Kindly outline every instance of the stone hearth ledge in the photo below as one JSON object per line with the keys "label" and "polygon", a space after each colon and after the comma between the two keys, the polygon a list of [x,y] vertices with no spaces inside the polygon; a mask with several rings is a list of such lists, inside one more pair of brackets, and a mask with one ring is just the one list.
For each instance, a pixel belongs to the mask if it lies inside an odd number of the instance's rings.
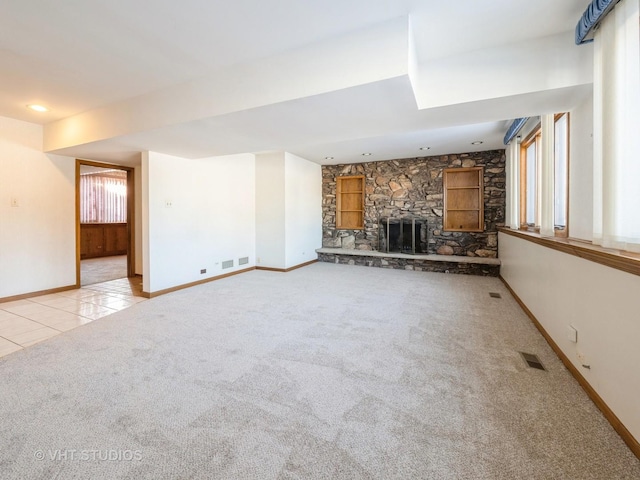
{"label": "stone hearth ledge", "polygon": [[406,254],[394,252],[384,252],[367,250],[332,248],[323,248],[315,249],[318,254],[328,254],[350,256],[372,257],[381,258],[392,258],[412,260],[423,260],[435,262],[462,263],[473,264],[496,265],[501,265],[500,259],[496,258],[475,257],[456,255],[415,254]]}

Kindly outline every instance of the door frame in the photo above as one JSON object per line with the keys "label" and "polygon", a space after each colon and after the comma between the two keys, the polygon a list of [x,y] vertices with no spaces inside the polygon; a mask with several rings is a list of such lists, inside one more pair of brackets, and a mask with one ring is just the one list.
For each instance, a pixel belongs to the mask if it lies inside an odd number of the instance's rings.
{"label": "door frame", "polygon": [[76,287],[81,288],[81,253],[80,212],[80,169],[81,165],[112,169],[122,170],[127,172],[127,277],[135,277],[135,204],[134,199],[135,191],[134,168],[120,165],[80,159],[76,159],[75,178],[76,202],[75,201],[76,213]]}

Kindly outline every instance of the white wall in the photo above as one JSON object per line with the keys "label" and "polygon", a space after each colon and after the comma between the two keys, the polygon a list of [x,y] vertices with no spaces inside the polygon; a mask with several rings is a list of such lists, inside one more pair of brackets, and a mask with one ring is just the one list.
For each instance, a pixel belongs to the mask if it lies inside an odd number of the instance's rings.
{"label": "white wall", "polygon": [[262,267],[285,269],[293,267],[317,258],[316,249],[321,247],[322,233],[322,215],[321,211],[322,195],[322,178],[320,165],[286,152],[274,152],[256,155],[256,256],[259,260],[258,265]]}
{"label": "white wall", "polygon": [[[251,154],[247,154],[191,160],[153,152],[147,152],[142,159],[143,217],[143,246],[145,260],[143,284],[144,291],[151,293],[255,266],[255,157]],[[234,267],[222,270],[222,261],[234,260]],[[249,264],[239,266],[238,259],[242,257],[249,257]],[[207,274],[201,274],[200,269],[207,269]]]}
{"label": "white wall", "polygon": [[285,157],[285,243],[286,247],[285,258],[285,268],[289,268],[318,258],[315,249],[322,247],[322,179],[321,166],[286,152]]}
{"label": "white wall", "polygon": [[[0,117],[0,298],[72,285],[76,283],[75,208],[75,159],[42,153],[43,126]],[[19,203],[17,207],[11,206],[14,199]]]}
{"label": "white wall", "polygon": [[442,58],[438,58],[417,64],[414,58],[411,64],[410,75],[419,109],[430,108],[522,94],[588,84],[593,81],[593,62],[592,47],[576,48],[573,38],[573,31],[560,34],[501,46],[482,49]]}
{"label": "white wall", "polygon": [[144,150],[141,154],[140,180],[141,186],[140,190],[141,212],[140,218],[142,246],[141,244],[142,260],[143,292],[150,292],[150,239],[149,216],[149,207],[150,203],[149,194],[149,162],[150,152]]}
{"label": "white wall", "polygon": [[257,265],[262,267],[277,268],[285,268],[286,261],[285,253],[285,159],[282,152],[256,155],[256,251]]}
{"label": "white wall", "polygon": [[593,128],[593,96],[589,94],[584,101],[570,112],[570,158],[569,169],[570,173],[569,192],[569,237],[587,240],[592,240],[593,214],[593,140],[592,136]]}
{"label": "white wall", "polygon": [[[501,275],[535,316],[561,349],[618,417],[635,438],[640,440],[640,410],[637,405],[640,394],[640,376],[637,369],[640,364],[640,349],[637,342],[640,337],[639,313],[640,309],[640,277],[557,251],[505,234],[499,233]],[[578,329],[578,344],[567,340],[566,329],[569,324]],[[591,369],[582,368],[582,363],[590,364]],[[577,359],[580,352],[584,356],[584,360]]]}

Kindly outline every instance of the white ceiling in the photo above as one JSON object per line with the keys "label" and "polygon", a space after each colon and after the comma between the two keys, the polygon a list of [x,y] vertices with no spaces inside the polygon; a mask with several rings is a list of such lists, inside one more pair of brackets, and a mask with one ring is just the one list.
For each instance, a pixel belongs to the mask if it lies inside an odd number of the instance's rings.
{"label": "white ceiling", "polygon": [[[490,1],[328,0],[317,2],[294,0],[237,0],[230,2],[203,0],[95,0],[5,0],[0,7],[0,115],[42,124],[58,121],[63,128],[71,118],[103,118],[116,108],[125,112],[131,105],[165,117],[163,122],[132,123],[117,133],[96,134],[88,140],[70,138],[56,153],[101,160],[135,163],[141,150],[152,150],[191,158],[235,153],[286,150],[319,163],[340,163],[425,155],[417,148],[429,145],[429,154],[454,153],[479,149],[499,148],[510,118],[570,108],[588,93],[588,81],[573,81],[525,91],[505,91],[499,95],[479,92],[473,102],[450,102],[437,108],[420,108],[412,72],[353,80],[338,60],[334,72],[329,62],[321,64],[334,85],[319,93],[303,93],[275,99],[267,79],[261,87],[259,74],[251,83],[252,91],[243,96],[244,81],[237,82],[234,94],[249,98],[261,89],[262,98],[224,113],[209,113],[155,109],[153,101],[165,91],[175,98],[194,90],[193,83],[224,76],[228,71],[250,71],[251,65],[275,63],[283,56],[321,45],[334,52],[337,60],[342,48],[353,47],[356,37],[348,36],[404,17],[411,25],[410,41],[415,48],[413,60],[428,70],[429,65],[451,65],[441,59],[460,59],[477,50],[492,61],[511,44],[537,45],[536,40],[570,32],[590,0],[494,0]],[[32,103],[45,104],[52,111],[38,115],[24,107]],[[90,120],[93,132],[111,132],[100,120]],[[292,77],[290,90],[302,91],[303,76]],[[312,54],[299,64],[302,71],[315,61]],[[363,58],[363,63],[376,64],[376,57]],[[380,63],[389,61],[381,48]],[[485,142],[479,147],[469,144],[477,139]],[[127,116],[120,116],[120,124],[127,124]],[[513,64],[506,56],[503,68]],[[506,74],[493,66],[496,76]],[[363,151],[375,154],[363,159]]]}

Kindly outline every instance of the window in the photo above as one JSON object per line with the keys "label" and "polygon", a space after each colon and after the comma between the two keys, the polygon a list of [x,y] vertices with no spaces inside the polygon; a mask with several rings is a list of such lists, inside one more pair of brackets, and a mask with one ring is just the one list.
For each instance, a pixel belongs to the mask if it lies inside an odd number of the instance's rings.
{"label": "window", "polygon": [[529,229],[539,229],[540,223],[539,210],[539,180],[538,182],[540,161],[539,157],[541,150],[540,146],[541,140],[541,135],[540,128],[537,126],[533,133],[522,143],[521,162],[521,170],[522,174],[521,183],[521,227]]}
{"label": "window", "polygon": [[[544,160],[542,156],[542,131],[539,124],[523,141],[521,145],[520,162],[520,225],[522,229],[533,231],[540,231],[541,219],[542,192],[546,191],[543,184],[542,164]],[[554,175],[547,182],[552,184],[548,194],[549,202],[553,202],[553,218],[549,220],[548,226],[553,221],[555,236],[567,236],[568,214],[568,180],[569,158],[569,113],[561,113],[554,116],[553,135],[553,157],[549,166]],[[553,199],[549,198],[553,191]]]}
{"label": "window", "polygon": [[484,203],[483,180],[484,176],[482,167],[474,167],[472,168],[461,168],[445,169],[443,175],[444,203],[444,217],[443,226],[445,231],[457,231],[480,232],[484,231]]}
{"label": "window", "polygon": [[336,208],[336,229],[364,229],[364,176],[345,176],[336,178],[337,187]]}
{"label": "window", "polygon": [[80,223],[127,223],[127,172],[120,170],[108,170],[100,169],[105,171],[85,173],[80,174]]}

